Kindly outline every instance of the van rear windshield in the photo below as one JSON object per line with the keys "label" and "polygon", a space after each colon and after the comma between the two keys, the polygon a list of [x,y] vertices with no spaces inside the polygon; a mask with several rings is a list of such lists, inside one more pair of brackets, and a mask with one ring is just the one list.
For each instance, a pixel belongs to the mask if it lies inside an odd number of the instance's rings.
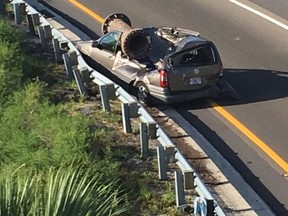
{"label": "van rear windshield", "polygon": [[182,52],[172,57],[170,63],[175,67],[190,66],[194,66],[207,65],[215,63],[216,59],[215,58],[215,54],[213,49],[212,46],[208,45],[204,45],[206,46],[201,46],[194,49],[189,50],[184,52]]}

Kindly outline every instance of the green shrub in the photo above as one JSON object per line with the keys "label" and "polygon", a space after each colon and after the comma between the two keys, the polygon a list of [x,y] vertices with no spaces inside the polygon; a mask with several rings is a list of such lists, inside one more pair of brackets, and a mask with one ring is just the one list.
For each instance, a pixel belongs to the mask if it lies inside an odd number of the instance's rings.
{"label": "green shrub", "polygon": [[2,97],[11,94],[15,89],[19,89],[20,85],[22,81],[23,74],[23,70],[22,65],[24,61],[24,57],[19,48],[17,45],[13,44],[1,43],[0,41],[0,92]]}
{"label": "green shrub", "polygon": [[14,91],[22,87],[24,82],[28,80],[28,81],[40,75],[39,71],[40,65],[32,58],[27,57],[21,50],[20,43],[20,39],[24,38],[24,34],[21,34],[20,31],[16,30],[12,27],[4,20],[0,19],[0,97],[10,95]]}
{"label": "green shrub", "polygon": [[15,93],[9,98],[9,102],[2,106],[2,112],[0,115],[0,163],[15,163],[20,164],[24,163],[30,166],[42,169],[49,166],[59,164],[63,161],[70,161],[78,157],[84,159],[88,157],[86,149],[89,144],[90,134],[89,127],[91,124],[90,120],[79,114],[72,117],[60,106],[56,106],[49,103],[42,93],[44,87],[39,81],[28,85],[21,91]]}
{"label": "green shrub", "polygon": [[22,34],[14,28],[6,21],[4,19],[0,18],[0,42],[9,43],[7,44],[15,43],[19,43],[22,35],[23,37],[23,34]]}

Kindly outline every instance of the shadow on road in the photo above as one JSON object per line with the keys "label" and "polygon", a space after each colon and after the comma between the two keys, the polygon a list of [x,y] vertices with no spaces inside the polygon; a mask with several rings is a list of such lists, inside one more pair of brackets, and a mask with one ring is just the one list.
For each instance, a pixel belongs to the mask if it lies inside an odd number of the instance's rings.
{"label": "shadow on road", "polygon": [[245,104],[264,101],[272,100],[287,97],[288,95],[288,72],[284,72],[269,70],[245,69],[224,69],[224,77],[237,92],[240,96],[240,100],[234,100],[220,99],[222,105],[232,105]]}

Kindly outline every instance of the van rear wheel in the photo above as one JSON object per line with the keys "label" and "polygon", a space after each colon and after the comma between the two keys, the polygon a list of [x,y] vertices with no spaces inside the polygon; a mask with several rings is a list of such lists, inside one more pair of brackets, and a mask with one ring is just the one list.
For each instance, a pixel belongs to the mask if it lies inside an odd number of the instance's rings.
{"label": "van rear wheel", "polygon": [[137,99],[142,103],[147,105],[151,104],[151,96],[149,92],[149,90],[146,84],[142,82],[140,82],[136,85],[137,89]]}

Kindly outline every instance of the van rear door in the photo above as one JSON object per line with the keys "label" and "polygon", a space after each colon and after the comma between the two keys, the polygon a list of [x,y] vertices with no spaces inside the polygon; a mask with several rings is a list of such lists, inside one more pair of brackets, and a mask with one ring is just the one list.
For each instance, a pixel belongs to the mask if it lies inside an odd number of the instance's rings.
{"label": "van rear door", "polygon": [[203,88],[207,86],[212,82],[215,83],[215,80],[218,80],[222,69],[221,68],[222,66],[220,58],[216,55],[218,54],[213,45],[209,43],[206,43],[190,49],[185,49],[171,55],[165,59],[167,67],[165,68],[168,72],[169,85],[170,91],[182,91],[195,90]]}

